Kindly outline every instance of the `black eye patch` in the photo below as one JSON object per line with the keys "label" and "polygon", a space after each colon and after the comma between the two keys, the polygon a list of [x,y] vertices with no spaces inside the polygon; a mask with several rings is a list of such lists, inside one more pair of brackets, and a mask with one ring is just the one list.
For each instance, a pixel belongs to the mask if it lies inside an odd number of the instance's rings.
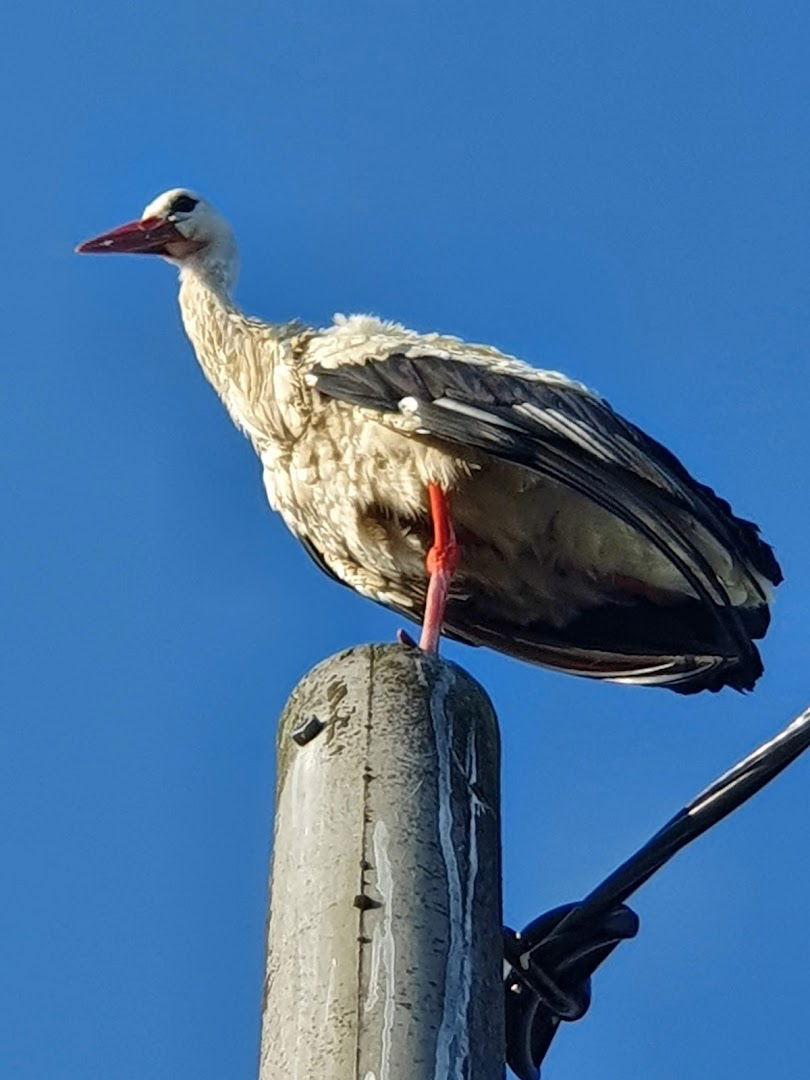
{"label": "black eye patch", "polygon": [[199,201],[188,195],[183,194],[176,197],[170,205],[170,212],[187,213],[193,211]]}

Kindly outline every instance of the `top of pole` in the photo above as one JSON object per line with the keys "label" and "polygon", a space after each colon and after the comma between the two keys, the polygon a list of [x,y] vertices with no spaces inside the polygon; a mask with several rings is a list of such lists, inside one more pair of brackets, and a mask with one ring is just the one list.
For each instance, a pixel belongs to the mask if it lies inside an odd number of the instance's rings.
{"label": "top of pole", "polygon": [[277,804],[260,1080],[317,1076],[319,1080],[502,1080],[504,1063],[498,729],[491,703],[482,688],[456,665],[417,650],[391,645],[353,648],[328,659],[306,674],[290,697],[279,727]]}

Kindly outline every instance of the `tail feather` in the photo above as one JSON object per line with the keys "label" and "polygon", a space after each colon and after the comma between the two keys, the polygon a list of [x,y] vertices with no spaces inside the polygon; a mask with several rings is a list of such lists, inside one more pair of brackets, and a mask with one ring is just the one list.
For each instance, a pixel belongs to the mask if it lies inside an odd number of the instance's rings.
{"label": "tail feather", "polygon": [[583,613],[563,629],[537,622],[525,627],[487,619],[480,607],[471,611],[469,601],[450,601],[446,629],[454,637],[472,644],[485,645],[507,654],[561,672],[630,685],[661,686],[682,694],[719,690],[726,686],[742,691],[751,690],[764,669],[753,639],[763,636],[768,624],[768,608],[738,609],[737,616],[747,635],[746,648],[733,653],[728,651],[728,640],[718,641],[715,619],[698,602],[688,601],[666,608],[641,600],[631,605],[609,604]]}

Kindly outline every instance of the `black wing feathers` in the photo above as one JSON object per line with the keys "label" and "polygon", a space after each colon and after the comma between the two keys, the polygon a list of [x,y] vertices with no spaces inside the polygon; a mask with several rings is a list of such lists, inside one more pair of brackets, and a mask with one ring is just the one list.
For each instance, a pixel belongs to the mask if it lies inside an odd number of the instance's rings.
{"label": "black wing feathers", "polygon": [[[315,368],[316,386],[322,393],[360,406],[385,412],[399,412],[401,399],[412,397],[419,403],[418,413],[431,434],[442,435],[433,425],[447,430],[445,437],[533,467],[539,442],[556,448],[569,460],[575,457],[580,469],[597,465],[636,487],[638,494],[662,507],[675,504],[688,510],[736,556],[776,585],[781,581],[781,571],[769,545],[760,539],[756,525],[734,516],[728,503],[694,478],[671,452],[618,414],[606,402],[568,386],[490,370],[486,365],[433,356],[413,357],[395,353],[384,360],[330,369]],[[564,431],[566,418],[578,426],[573,434],[591,441],[587,450]],[[658,472],[660,487],[638,472],[639,463]],[[476,417],[463,410],[453,415],[452,401],[487,415]]]}
{"label": "black wing feathers", "polygon": [[[314,368],[315,386],[322,394],[366,408],[386,413],[414,412],[424,435],[482,451],[500,459],[519,464],[577,492],[637,530],[675,566],[700,600],[704,619],[713,624],[722,655],[739,658],[739,686],[751,685],[762,666],[750,636],[761,636],[768,623],[767,605],[755,572],[777,585],[782,575],[770,547],[761,540],[754,524],[734,517],[728,504],[694,479],[672,453],[614,412],[608,404],[566,383],[540,380],[494,369],[485,362],[455,360],[446,357],[393,355],[385,359],[330,369]],[[760,597],[761,605],[750,610],[736,611],[720,579],[690,536],[673,521],[673,510],[688,512],[729,554],[747,576],[753,594]],[[473,636],[483,641],[499,636],[495,628],[476,627]],[[732,682],[732,678],[717,672],[710,679]],[[716,689],[708,676],[703,685]]]}

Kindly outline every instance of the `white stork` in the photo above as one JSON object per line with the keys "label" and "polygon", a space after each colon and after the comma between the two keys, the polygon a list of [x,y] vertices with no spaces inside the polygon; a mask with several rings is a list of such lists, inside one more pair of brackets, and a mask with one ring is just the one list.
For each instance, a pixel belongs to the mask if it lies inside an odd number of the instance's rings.
{"label": "white stork", "polygon": [[496,349],[437,334],[421,334],[369,316],[336,316],[333,325],[320,330],[297,323],[271,324],[244,315],[231,299],[238,263],[232,229],[208,201],[188,189],[173,189],[152,200],[140,219],[79,245],[78,252],[159,254],[179,268],[181,317],[202,369],[260,458],[269,501],[321,568],[343,584],[423,624],[420,646],[435,651],[441,633],[568,673],[632,684],[665,686],[682,693],[731,687],[750,690],[763,669],[754,641],[767,631],[772,588],[782,580],[779,566],[756,526],[733,515],[729,505],[691,477],[675,456],[612,410],[599,396],[559,373],[536,369]]}

